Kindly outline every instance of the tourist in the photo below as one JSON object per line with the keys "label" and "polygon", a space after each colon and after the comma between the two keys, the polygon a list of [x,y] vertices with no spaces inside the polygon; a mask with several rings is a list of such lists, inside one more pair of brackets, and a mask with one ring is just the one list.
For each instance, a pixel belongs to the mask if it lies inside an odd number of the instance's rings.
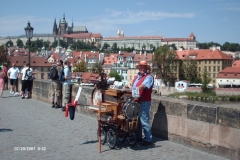
{"label": "tourist", "polygon": [[12,86],[10,90],[10,94],[14,94],[16,90],[15,91],[16,87],[16,86],[18,83],[19,70],[16,66],[14,62],[12,65],[12,66],[8,71],[8,77],[10,80],[10,85]]}

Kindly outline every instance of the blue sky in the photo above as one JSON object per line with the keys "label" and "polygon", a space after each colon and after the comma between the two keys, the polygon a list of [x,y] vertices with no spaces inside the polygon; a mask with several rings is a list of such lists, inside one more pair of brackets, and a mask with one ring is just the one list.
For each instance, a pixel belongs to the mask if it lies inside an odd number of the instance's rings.
{"label": "blue sky", "polygon": [[30,21],[31,25],[34,29],[34,33],[52,33],[54,19],[56,18],[57,24],[58,24],[64,13],[69,26],[74,21],[74,26],[86,26],[89,32],[96,33],[101,33],[103,37],[115,37],[118,29],[124,30],[125,36],[163,36],[167,38],[186,38],[193,32],[200,43],[213,41],[222,44],[225,42],[236,43],[240,43],[240,0],[100,0],[93,0],[89,1],[83,0],[24,0],[0,0],[0,37],[11,36],[16,36],[25,34],[24,28],[27,26],[27,22]]}

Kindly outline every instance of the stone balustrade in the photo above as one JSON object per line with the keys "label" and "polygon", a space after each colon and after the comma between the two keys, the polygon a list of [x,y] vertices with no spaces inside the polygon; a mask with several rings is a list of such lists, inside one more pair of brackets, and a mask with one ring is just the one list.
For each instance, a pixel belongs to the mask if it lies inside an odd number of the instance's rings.
{"label": "stone balustrade", "polygon": [[[240,159],[240,106],[227,106],[191,101],[178,99],[174,99],[166,97],[157,97],[152,99],[151,112],[150,110],[151,118],[151,123],[153,135],[168,140],[175,142],[221,156],[232,159]],[[38,100],[51,103],[51,81],[44,81],[34,80],[32,92],[32,97]],[[92,104],[91,101],[93,87],[87,87],[83,86],[79,101],[80,106],[77,107],[77,112],[97,118],[95,113],[87,108]],[[71,91],[72,98],[76,96],[79,86],[73,84]]]}

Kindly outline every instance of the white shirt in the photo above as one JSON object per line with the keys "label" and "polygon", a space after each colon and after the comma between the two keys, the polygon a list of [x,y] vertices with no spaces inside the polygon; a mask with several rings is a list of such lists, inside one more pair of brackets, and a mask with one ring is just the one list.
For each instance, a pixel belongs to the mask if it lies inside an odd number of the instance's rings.
{"label": "white shirt", "polygon": [[18,73],[20,72],[18,68],[16,66],[15,68],[11,67],[8,71],[9,74],[10,72],[10,79],[17,79],[18,77]]}
{"label": "white shirt", "polygon": [[[26,67],[21,70],[22,76],[22,80],[28,80],[26,79],[25,78],[26,74],[26,70],[30,67]],[[29,69],[32,71],[32,68]]]}

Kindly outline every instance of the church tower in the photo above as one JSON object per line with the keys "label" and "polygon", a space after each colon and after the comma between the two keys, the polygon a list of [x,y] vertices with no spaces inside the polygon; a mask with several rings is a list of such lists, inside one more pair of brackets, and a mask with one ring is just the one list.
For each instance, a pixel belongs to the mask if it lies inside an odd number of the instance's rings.
{"label": "church tower", "polygon": [[67,23],[65,19],[65,13],[63,16],[63,20],[61,22],[59,28],[60,26],[60,33],[61,35],[65,34],[65,32],[67,27]]}
{"label": "church tower", "polygon": [[58,35],[58,31],[56,22],[56,18],[55,17],[53,28],[53,35]]}

